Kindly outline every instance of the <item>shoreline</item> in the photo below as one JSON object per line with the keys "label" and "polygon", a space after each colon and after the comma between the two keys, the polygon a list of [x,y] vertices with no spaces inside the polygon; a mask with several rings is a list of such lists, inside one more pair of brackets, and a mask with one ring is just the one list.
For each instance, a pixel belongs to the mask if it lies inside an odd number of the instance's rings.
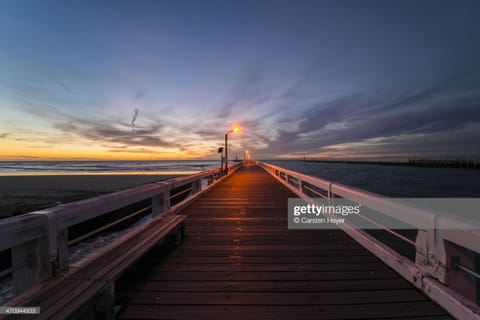
{"label": "shoreline", "polygon": [[55,206],[59,204],[63,204],[90,198],[147,184],[166,180],[189,174],[184,172],[180,173],[167,173],[163,172],[162,174],[117,173],[101,174],[58,174],[36,175],[4,175],[0,176],[0,219],[27,213]]}
{"label": "shoreline", "polygon": [[137,176],[135,175],[144,176],[178,176],[195,174],[201,171],[137,171],[139,172],[133,171],[97,171],[99,172],[91,171],[47,171],[43,172],[39,171],[27,171],[25,172],[0,172],[0,178],[5,177],[42,176],[96,176],[94,175],[103,176]]}

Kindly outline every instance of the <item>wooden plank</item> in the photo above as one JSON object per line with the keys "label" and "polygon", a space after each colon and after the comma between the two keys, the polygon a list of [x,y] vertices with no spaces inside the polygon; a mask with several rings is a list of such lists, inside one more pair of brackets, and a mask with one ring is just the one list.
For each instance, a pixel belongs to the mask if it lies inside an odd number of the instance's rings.
{"label": "wooden plank", "polygon": [[[233,233],[240,235],[246,239],[260,239],[264,238],[269,239],[291,239],[300,242],[307,240],[330,240],[334,239],[335,241],[351,243],[355,240],[337,233],[322,233],[318,234],[314,233],[290,232],[286,232],[284,228],[279,228],[263,230],[252,230],[254,227],[246,227],[244,226],[232,228],[226,232],[221,228],[216,226],[211,228],[208,234],[208,239],[231,237]],[[203,232],[206,228],[198,232],[192,231],[193,227],[189,227],[189,232],[187,236],[192,238],[199,237],[203,237],[207,238],[206,234]],[[218,228],[220,232],[215,232]]]}
{"label": "wooden plank", "polygon": [[331,272],[335,271],[344,272],[348,272],[360,270],[374,271],[385,270],[391,270],[386,266],[378,262],[369,263],[335,264],[305,264],[301,263],[293,264],[251,264],[235,263],[233,262],[229,264],[212,264],[208,263],[204,264],[187,264],[179,263],[177,264],[169,262],[169,263],[159,265],[149,264],[139,264],[136,269],[139,272],[148,272],[152,270],[163,272],[173,272],[171,271],[182,272],[228,271],[245,272],[257,272],[261,271],[272,272],[288,271],[295,272],[303,271],[326,272]]}
{"label": "wooden plank", "polygon": [[[208,242],[223,241],[238,238],[244,242],[244,245],[271,245],[271,243],[262,243],[267,242],[276,241],[279,245],[301,243],[307,241],[316,241],[314,240],[323,241],[328,239],[326,238],[318,238],[310,236],[298,235],[299,236],[289,235],[283,235],[279,234],[275,235],[266,235],[256,234],[246,235],[242,231],[238,232],[233,232],[228,235],[223,235],[209,234],[207,238],[204,234],[188,234],[185,240],[187,242],[197,243],[201,245],[208,245]],[[339,246],[352,246],[352,239],[338,239],[335,243]],[[323,243],[317,246],[320,248],[328,247],[327,243]]]}
{"label": "wooden plank", "polygon": [[385,319],[385,317],[395,318],[404,317],[412,317],[416,319],[429,316],[444,316],[444,311],[432,303],[428,302],[402,303],[369,304],[355,305],[323,305],[319,306],[315,305],[296,306],[293,308],[290,306],[228,306],[230,305],[218,306],[193,305],[186,307],[183,305],[127,305],[120,315],[120,319],[180,319],[178,320],[203,319],[255,320],[262,319],[270,320],[283,319],[294,320],[310,319],[334,320],[341,319]]}
{"label": "wooden plank", "polygon": [[[363,249],[347,250],[338,250],[334,251],[326,249],[325,250],[303,251],[293,249],[287,250],[239,250],[242,248],[237,246],[235,249],[225,250],[196,250],[189,247],[183,247],[177,251],[167,253],[170,256],[186,256],[190,257],[195,256],[215,256],[226,257],[234,255],[234,256],[251,257],[276,257],[280,256],[291,257],[328,257],[332,256],[337,257],[364,256],[373,256]],[[152,256],[165,256],[165,252],[151,252]]]}
{"label": "wooden plank", "polygon": [[[139,264],[146,263],[156,265],[161,263],[184,264],[229,264],[233,263],[252,264],[269,264],[273,263],[282,264],[298,264],[299,260],[298,257],[279,256],[271,256],[267,257],[261,256],[237,256],[233,255],[227,256],[207,256],[177,256],[167,255],[163,256],[150,256],[139,261]],[[376,257],[368,255],[361,255],[359,256],[306,256],[301,258],[301,263],[308,264],[312,264],[319,263],[324,264],[353,263],[357,264],[361,263],[380,262]]]}
{"label": "wooden plank", "polygon": [[226,250],[243,252],[244,251],[267,251],[269,252],[286,250],[310,252],[326,250],[331,251],[338,251],[345,250],[354,251],[355,249],[363,251],[366,250],[356,244],[354,245],[337,245],[333,244],[329,247],[330,246],[317,246],[309,244],[291,244],[269,245],[244,245],[240,246],[233,244],[204,245],[203,245],[189,244],[188,247],[189,250],[210,251],[228,251]]}
{"label": "wooden plank", "polygon": [[194,225],[186,223],[186,225],[189,229],[188,236],[205,236],[207,230],[209,236],[228,236],[232,234],[232,232],[246,236],[253,236],[257,235],[261,236],[282,237],[292,237],[299,240],[303,238],[319,240],[330,240],[334,239],[340,241],[355,241],[344,233],[332,232],[319,233],[317,230],[296,230],[286,231],[285,226],[280,227],[257,225],[247,226],[238,226],[231,224],[218,225],[214,224],[207,225],[199,224]]}
{"label": "wooden plank", "polygon": [[388,270],[373,271],[365,270],[360,270],[349,272],[340,272],[336,271],[322,272],[242,272],[235,271],[227,272],[186,272],[164,271],[162,272],[154,270],[147,272],[140,273],[135,270],[128,272],[126,278],[131,279],[143,279],[160,280],[185,281],[260,281],[315,280],[342,280],[365,279],[384,279],[397,278],[398,276],[394,271]]}
{"label": "wooden plank", "polygon": [[400,289],[396,290],[385,290],[355,291],[351,290],[324,292],[290,292],[286,294],[282,292],[244,292],[240,293],[232,292],[190,292],[186,294],[183,292],[158,292],[154,291],[126,292],[121,292],[117,294],[117,298],[120,303],[143,304],[190,305],[262,305],[288,305],[292,306],[303,305],[340,305],[381,303],[404,302],[412,302],[427,301],[426,297],[414,289]]}
{"label": "wooden plank", "polygon": [[149,291],[164,292],[266,292],[323,292],[353,290],[372,290],[381,288],[386,290],[411,288],[411,286],[406,280],[397,278],[392,278],[388,279],[350,280],[303,281],[296,280],[290,281],[232,281],[228,282],[218,281],[196,281],[192,282],[176,281],[153,281],[149,279],[140,281],[123,281],[117,284],[117,292],[125,291],[132,292],[136,291],[141,292]]}

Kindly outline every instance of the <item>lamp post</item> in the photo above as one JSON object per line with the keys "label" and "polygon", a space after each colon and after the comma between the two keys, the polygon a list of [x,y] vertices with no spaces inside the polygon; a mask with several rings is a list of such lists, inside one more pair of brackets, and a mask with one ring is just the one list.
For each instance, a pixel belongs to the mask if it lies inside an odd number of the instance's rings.
{"label": "lamp post", "polygon": [[230,130],[225,133],[225,167],[224,174],[227,174],[228,172],[228,134],[230,133],[234,133],[239,131],[239,129],[240,128],[236,127]]}
{"label": "lamp post", "polygon": [[220,174],[222,174],[223,170],[223,152],[224,148],[223,147],[219,147],[217,152],[220,154]]}

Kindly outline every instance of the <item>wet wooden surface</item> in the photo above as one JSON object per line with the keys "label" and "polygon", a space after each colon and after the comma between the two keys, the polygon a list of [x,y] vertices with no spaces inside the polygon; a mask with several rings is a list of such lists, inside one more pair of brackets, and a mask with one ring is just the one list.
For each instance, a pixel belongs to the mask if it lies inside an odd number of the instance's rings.
{"label": "wet wooden surface", "polygon": [[431,319],[450,319],[447,313],[340,230],[287,230],[287,198],[296,196],[259,167],[251,166],[241,169],[181,213],[187,215],[185,240],[179,247],[164,244],[153,249],[122,277],[116,284],[116,303],[123,307],[119,319]]}

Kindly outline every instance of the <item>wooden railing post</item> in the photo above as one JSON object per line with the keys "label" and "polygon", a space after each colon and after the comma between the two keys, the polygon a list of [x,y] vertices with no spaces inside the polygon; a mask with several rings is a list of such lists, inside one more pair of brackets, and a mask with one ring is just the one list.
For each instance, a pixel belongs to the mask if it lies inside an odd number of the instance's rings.
{"label": "wooden railing post", "polygon": [[11,253],[10,258],[11,268],[10,268],[13,280],[13,284],[18,294],[23,292],[33,287],[49,277],[51,273],[48,254],[49,250],[48,233],[47,221],[45,217],[29,214],[2,219],[0,222],[0,251],[10,249]]}
{"label": "wooden railing post", "polygon": [[50,264],[48,258],[48,241],[46,237],[42,237],[35,240],[29,241],[16,246],[11,249],[12,268],[13,284],[18,295],[39,284],[49,277],[51,273]]}
{"label": "wooden railing post", "polygon": [[68,267],[68,259],[69,255],[68,244],[68,229],[64,229],[62,230],[58,230],[56,235],[57,251],[57,256],[54,262],[54,272],[57,273],[63,270]]}
{"label": "wooden railing post", "polygon": [[171,190],[167,189],[162,193],[163,201],[163,210],[164,212],[168,212],[170,209],[170,191]]}
{"label": "wooden railing post", "polygon": [[32,213],[44,217],[47,222],[46,247],[46,251],[43,256],[48,266],[48,275],[42,279],[46,279],[52,275],[56,274],[64,269],[68,266],[68,229],[58,230],[56,212],[47,210],[42,210]]}
{"label": "wooden railing post", "polygon": [[201,179],[199,179],[197,180],[192,182],[192,188],[190,194],[191,195],[193,195],[199,191],[200,191],[201,187]]}
{"label": "wooden railing post", "polygon": [[164,204],[164,199],[165,193],[157,195],[156,195],[151,198],[152,213],[152,217],[153,217],[157,216],[165,211]]}
{"label": "wooden railing post", "polygon": [[35,251],[35,241],[29,241],[29,242],[21,244],[11,249],[12,253],[13,282],[13,284],[18,294],[24,292],[35,285],[36,281],[34,261]]}

